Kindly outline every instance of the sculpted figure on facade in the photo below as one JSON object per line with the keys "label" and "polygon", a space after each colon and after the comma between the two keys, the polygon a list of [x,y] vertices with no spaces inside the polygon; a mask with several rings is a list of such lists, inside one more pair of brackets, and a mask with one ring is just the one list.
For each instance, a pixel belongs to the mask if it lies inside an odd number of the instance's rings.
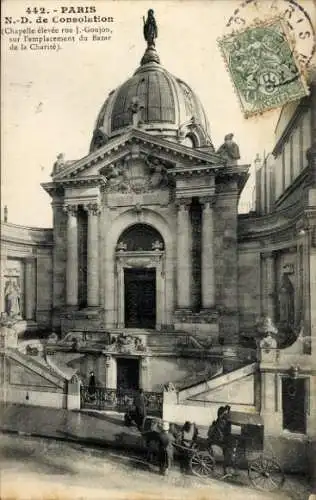
{"label": "sculpted figure on facade", "polygon": [[125,192],[129,191],[129,181],[128,177],[127,170],[122,164],[112,164],[107,167],[105,174],[109,182],[109,191],[116,191]]}
{"label": "sculpted figure on facade", "polygon": [[134,97],[133,97],[129,106],[129,109],[132,115],[132,123],[134,127],[137,127],[143,123],[142,118],[142,112],[144,108],[144,107],[141,103],[139,98],[136,96]]}
{"label": "sculpted figure on facade", "polygon": [[158,158],[146,157],[146,163],[149,167],[150,175],[149,186],[153,189],[162,188],[168,186],[168,173],[167,169]]}
{"label": "sculpted figure on facade", "polygon": [[238,145],[233,141],[234,134],[230,133],[224,137],[224,142],[220,147],[217,152],[223,159],[225,159],[228,165],[237,165],[237,162],[240,158],[240,153]]}
{"label": "sculpted figure on facade", "polygon": [[287,273],[283,273],[281,284],[278,295],[279,309],[279,317],[280,327],[285,328],[293,328],[294,324],[294,288],[290,279]]}
{"label": "sculpted figure on facade", "polygon": [[99,149],[105,145],[108,141],[108,137],[104,132],[102,129],[102,127],[101,127],[94,131],[92,142],[93,146],[93,150]]}
{"label": "sculpted figure on facade", "polygon": [[53,176],[57,174],[62,170],[65,165],[65,160],[64,155],[63,153],[59,153],[55,162],[54,162],[52,174]]}
{"label": "sculpted figure on facade", "polygon": [[130,335],[124,333],[120,333],[117,337],[113,337],[110,344],[107,348],[108,351],[113,352],[123,352],[127,353],[140,352],[146,352],[146,346],[143,341],[141,337]]}
{"label": "sculpted figure on facade", "polygon": [[154,16],[154,12],[153,9],[150,9],[149,8],[146,21],[144,16],[143,18],[144,26],[143,30],[144,36],[148,46],[149,47],[155,46],[155,40],[158,36],[158,30],[156,21]]}
{"label": "sculpted figure on facade", "polygon": [[21,314],[20,303],[21,291],[19,285],[14,281],[10,280],[6,282],[4,294],[5,296],[5,311],[8,316],[18,316]]}

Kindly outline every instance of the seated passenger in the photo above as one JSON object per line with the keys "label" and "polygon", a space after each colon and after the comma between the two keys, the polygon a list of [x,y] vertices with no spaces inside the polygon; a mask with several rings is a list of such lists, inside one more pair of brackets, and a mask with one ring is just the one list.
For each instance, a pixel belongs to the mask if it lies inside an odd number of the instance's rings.
{"label": "seated passenger", "polygon": [[181,445],[187,448],[192,448],[196,442],[198,434],[198,430],[195,424],[188,421],[187,420],[183,426],[181,433]]}

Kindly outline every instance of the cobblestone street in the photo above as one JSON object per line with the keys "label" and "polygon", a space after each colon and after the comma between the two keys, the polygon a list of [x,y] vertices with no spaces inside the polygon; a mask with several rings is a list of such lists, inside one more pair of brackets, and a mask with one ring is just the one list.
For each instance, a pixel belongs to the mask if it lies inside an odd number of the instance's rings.
{"label": "cobblestone street", "polygon": [[308,489],[303,482],[288,480],[283,491],[275,494],[257,491],[247,486],[226,483],[213,480],[206,480],[184,475],[175,467],[166,478],[162,477],[154,470],[150,470],[140,456],[119,452],[115,450],[87,447],[78,444],[26,437],[2,435],[0,447],[1,451],[1,499],[26,499],[30,500],[45,499],[111,499],[191,499],[198,500],[232,498],[246,500],[300,499],[304,500],[308,498]]}

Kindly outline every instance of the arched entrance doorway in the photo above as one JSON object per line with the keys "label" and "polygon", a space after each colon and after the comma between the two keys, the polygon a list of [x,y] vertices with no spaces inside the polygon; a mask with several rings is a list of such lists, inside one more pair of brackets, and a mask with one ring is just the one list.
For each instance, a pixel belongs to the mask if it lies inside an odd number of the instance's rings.
{"label": "arched entrance doorway", "polygon": [[117,272],[118,278],[118,326],[126,328],[155,329],[161,326],[162,304],[161,298],[163,287],[163,266],[165,245],[162,237],[156,229],[146,224],[135,224],[124,231],[119,238],[116,249]]}

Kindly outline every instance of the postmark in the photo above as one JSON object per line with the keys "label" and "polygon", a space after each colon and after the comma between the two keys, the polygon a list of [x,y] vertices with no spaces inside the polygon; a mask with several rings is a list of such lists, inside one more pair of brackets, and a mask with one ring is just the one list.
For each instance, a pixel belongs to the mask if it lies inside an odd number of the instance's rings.
{"label": "postmark", "polygon": [[219,45],[245,117],[260,113],[283,105],[290,101],[297,100],[308,94],[308,89],[303,70],[301,66],[292,40],[285,22],[280,17],[266,21],[257,21],[253,25],[227,35],[218,40]]}
{"label": "postmark", "polygon": [[[307,7],[306,0],[304,4],[295,0],[243,0],[231,13],[227,20],[223,35],[228,34],[232,32],[251,25],[258,20],[262,22],[277,17],[282,18],[294,43],[299,62],[302,67],[308,68],[315,53],[316,47],[316,36],[314,24],[311,16],[312,12],[308,12],[303,6]],[[307,0],[311,7],[313,0]]]}

